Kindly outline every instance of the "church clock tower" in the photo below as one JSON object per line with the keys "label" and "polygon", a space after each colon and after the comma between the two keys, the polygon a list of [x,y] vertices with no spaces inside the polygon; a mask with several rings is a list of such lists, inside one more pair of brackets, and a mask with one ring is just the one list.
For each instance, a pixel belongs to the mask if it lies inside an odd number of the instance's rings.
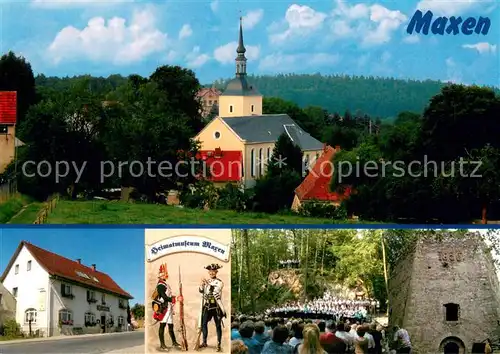
{"label": "church clock tower", "polygon": [[223,118],[230,117],[237,117],[257,115],[262,115],[262,96],[254,86],[249,83],[247,79],[247,58],[245,57],[246,49],[244,45],[243,37],[242,18],[240,18],[239,35],[236,61],[236,71],[235,78],[228,82],[225,90],[219,98],[219,117]]}

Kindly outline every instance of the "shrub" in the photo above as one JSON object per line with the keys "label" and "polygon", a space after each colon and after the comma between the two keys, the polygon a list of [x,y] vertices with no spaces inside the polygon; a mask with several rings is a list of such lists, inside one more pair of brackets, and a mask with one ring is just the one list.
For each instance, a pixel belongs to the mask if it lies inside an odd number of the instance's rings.
{"label": "shrub", "polygon": [[22,336],[21,327],[14,319],[9,319],[7,320],[6,320],[3,326],[3,335],[8,338],[17,338]]}
{"label": "shrub", "polygon": [[322,218],[337,219],[347,219],[347,212],[345,207],[342,203],[340,206],[335,206],[331,204],[318,201],[312,201],[303,203],[299,209],[299,214],[310,217]]}

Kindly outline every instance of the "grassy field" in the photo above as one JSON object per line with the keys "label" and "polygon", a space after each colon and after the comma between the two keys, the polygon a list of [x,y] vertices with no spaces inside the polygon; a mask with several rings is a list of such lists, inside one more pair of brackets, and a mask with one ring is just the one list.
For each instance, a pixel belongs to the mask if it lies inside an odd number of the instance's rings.
{"label": "grassy field", "polygon": [[[0,224],[4,224],[10,221],[14,217],[20,213],[22,209],[28,206],[32,202],[29,197],[21,196],[14,197],[5,202],[0,204]],[[24,223],[33,223],[37,214],[35,212],[35,216],[31,222],[21,222]]]}
{"label": "grassy field", "polygon": [[[353,221],[343,220],[334,221],[330,219],[312,218],[290,215],[275,215],[260,213],[241,213],[233,211],[213,210],[208,211],[160,205],[97,201],[68,201],[60,200],[55,209],[48,217],[47,224],[321,224],[344,223],[354,223]],[[21,223],[19,219],[12,223]],[[27,223],[34,222],[26,219]]]}

